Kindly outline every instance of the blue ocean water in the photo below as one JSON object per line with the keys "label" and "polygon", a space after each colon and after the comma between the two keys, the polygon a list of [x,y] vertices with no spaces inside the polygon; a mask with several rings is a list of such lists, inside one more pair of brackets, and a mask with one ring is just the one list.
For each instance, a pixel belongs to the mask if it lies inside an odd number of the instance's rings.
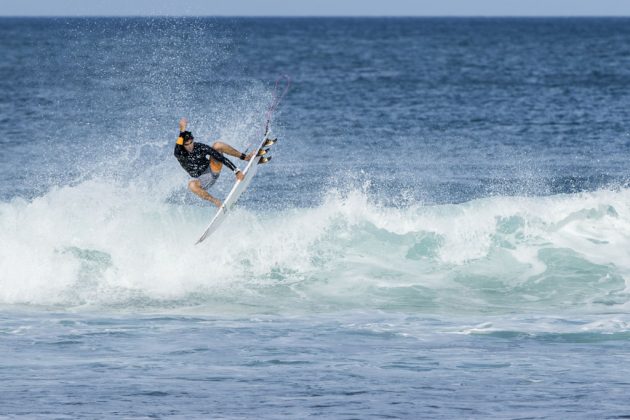
{"label": "blue ocean water", "polygon": [[[33,418],[167,417],[192,418],[624,418],[630,415],[630,345],[630,175],[630,19],[204,18],[37,18],[1,18],[0,27],[0,323],[0,416]],[[236,210],[216,234],[199,246],[193,245],[214,212],[186,190],[187,177],[172,155],[179,117],[186,116],[197,140],[209,143],[219,138],[241,149],[259,139],[277,76],[289,74],[293,84],[274,117],[273,132],[279,137],[271,163],[262,168]],[[230,189],[232,176],[225,172],[212,192],[220,196]]]}

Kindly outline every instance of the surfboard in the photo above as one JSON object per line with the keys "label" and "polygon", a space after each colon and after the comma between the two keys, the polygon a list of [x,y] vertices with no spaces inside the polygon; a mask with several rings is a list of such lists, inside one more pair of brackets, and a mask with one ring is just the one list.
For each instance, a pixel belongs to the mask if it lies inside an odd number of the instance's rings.
{"label": "surfboard", "polygon": [[218,229],[220,225],[225,219],[241,195],[247,188],[258,171],[260,164],[268,162],[271,158],[269,155],[269,148],[277,141],[270,134],[268,124],[266,133],[262,140],[254,150],[254,154],[243,171],[244,177],[242,181],[237,180],[208,226],[201,236],[195,244],[199,244]]}
{"label": "surfboard", "polygon": [[241,195],[247,188],[256,174],[260,164],[268,162],[271,158],[268,153],[270,148],[276,141],[275,137],[271,136],[270,127],[273,115],[279,104],[288,91],[291,83],[289,76],[283,75],[276,80],[272,95],[273,99],[267,111],[266,120],[263,139],[258,144],[254,151],[255,152],[243,171],[244,177],[242,181],[237,180],[208,226],[201,236],[195,244],[199,244],[219,228],[220,225],[225,219]]}

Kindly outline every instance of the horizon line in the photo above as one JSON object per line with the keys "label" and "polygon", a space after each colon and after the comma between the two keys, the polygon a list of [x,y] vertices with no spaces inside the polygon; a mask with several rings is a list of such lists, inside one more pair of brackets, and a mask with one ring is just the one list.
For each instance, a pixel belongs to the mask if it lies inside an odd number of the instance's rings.
{"label": "horizon line", "polygon": [[19,15],[0,15],[0,18],[357,18],[361,19],[376,18],[482,18],[587,18],[630,18],[630,15],[601,15],[589,14],[562,15],[558,14],[542,15],[485,15],[481,14],[477,15],[417,15],[226,15],[170,15],[166,14],[146,15],[99,15],[95,14],[75,15]]}

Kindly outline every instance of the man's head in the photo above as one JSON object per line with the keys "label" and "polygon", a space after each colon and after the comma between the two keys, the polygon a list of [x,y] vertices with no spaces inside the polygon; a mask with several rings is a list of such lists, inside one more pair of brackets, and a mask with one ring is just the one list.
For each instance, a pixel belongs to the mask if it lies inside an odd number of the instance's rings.
{"label": "man's head", "polygon": [[194,137],[190,131],[182,131],[184,132],[180,132],[180,136],[178,139],[178,144],[180,144],[189,152],[191,152],[193,147],[193,143]]}

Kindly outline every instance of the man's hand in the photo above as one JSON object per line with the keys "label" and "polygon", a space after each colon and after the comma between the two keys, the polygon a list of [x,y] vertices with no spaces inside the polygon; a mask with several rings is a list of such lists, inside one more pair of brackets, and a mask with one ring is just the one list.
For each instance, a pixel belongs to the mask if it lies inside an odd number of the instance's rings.
{"label": "man's hand", "polygon": [[179,122],[179,126],[180,132],[184,131],[186,130],[187,122],[188,122],[186,118],[184,117],[185,118],[181,118]]}
{"label": "man's hand", "polygon": [[235,175],[238,180],[241,181],[244,179],[244,175],[239,169],[236,173],[235,171]]}
{"label": "man's hand", "polygon": [[254,151],[251,152],[251,153],[246,156],[244,160],[246,161],[250,161],[251,159],[254,155]]}

